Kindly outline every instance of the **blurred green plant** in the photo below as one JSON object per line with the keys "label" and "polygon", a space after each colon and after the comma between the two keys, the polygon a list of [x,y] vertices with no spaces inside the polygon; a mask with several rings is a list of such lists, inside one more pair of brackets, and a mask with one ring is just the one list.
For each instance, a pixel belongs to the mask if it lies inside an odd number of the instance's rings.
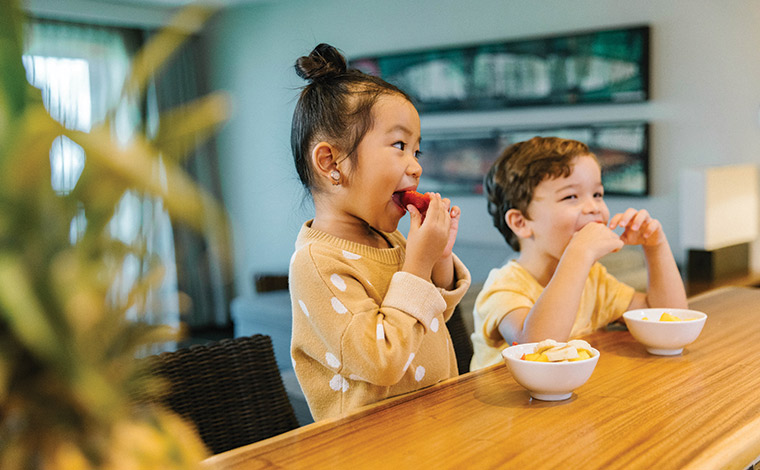
{"label": "blurred green plant", "polygon": [[[127,311],[145,312],[147,291],[162,279],[160,266],[145,275],[124,300],[108,295],[128,256],[146,257],[145,246],[127,245],[111,236],[107,227],[123,194],[129,190],[162,199],[173,220],[201,227],[201,217],[215,219],[211,225],[226,231],[225,218],[212,197],[197,187],[178,165],[183,153],[191,149],[199,135],[206,136],[227,117],[227,100],[221,95],[211,95],[162,117],[158,134],[153,140],[140,135],[125,144],[114,141],[110,118],[87,133],[70,130],[53,120],[43,106],[40,93],[28,84],[22,62],[22,22],[24,17],[17,0],[0,0],[0,149],[0,469],[117,469],[194,468],[208,453],[193,428],[171,412],[134,397],[161,386],[135,358],[139,348],[175,337],[176,331],[126,318]],[[186,8],[142,49],[135,60],[121,99],[139,100],[151,75],[214,11],[209,7],[193,6]],[[66,135],[85,149],[87,163],[72,193],[59,195],[51,187],[49,151],[55,137]],[[87,223],[74,242],[71,237],[71,221],[83,211]],[[163,155],[164,175],[157,173],[159,155]]]}

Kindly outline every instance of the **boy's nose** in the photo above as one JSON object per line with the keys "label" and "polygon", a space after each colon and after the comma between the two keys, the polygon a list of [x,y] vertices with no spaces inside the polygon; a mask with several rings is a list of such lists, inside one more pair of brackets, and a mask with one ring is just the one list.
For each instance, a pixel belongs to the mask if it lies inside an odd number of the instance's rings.
{"label": "boy's nose", "polygon": [[595,198],[587,199],[584,205],[584,212],[589,213],[597,213],[601,211],[601,207],[602,203]]}

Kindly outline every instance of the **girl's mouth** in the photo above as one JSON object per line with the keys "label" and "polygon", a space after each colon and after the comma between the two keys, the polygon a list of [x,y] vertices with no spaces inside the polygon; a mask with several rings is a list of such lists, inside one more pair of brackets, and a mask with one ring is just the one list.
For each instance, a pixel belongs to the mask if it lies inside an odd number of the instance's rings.
{"label": "girl's mouth", "polygon": [[401,190],[403,191],[398,191],[393,193],[392,196],[392,201],[400,208],[406,213],[406,209],[402,203],[401,200],[402,195],[405,191]]}

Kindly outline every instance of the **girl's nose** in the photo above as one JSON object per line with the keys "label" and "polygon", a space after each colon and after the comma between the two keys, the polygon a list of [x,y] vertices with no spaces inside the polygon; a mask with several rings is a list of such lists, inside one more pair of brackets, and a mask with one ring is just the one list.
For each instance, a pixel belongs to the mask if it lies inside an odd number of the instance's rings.
{"label": "girl's nose", "polygon": [[412,162],[408,165],[406,173],[418,179],[420,178],[422,172],[422,168],[419,162],[416,157],[412,157]]}

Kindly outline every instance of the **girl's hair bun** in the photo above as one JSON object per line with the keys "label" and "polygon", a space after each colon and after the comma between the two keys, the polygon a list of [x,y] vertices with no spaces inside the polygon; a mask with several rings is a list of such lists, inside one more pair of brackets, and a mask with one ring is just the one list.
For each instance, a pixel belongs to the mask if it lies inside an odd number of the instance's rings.
{"label": "girl's hair bun", "polygon": [[346,60],[342,54],[334,47],[325,43],[321,43],[315,47],[309,55],[301,57],[296,61],[295,65],[296,73],[303,79],[312,81],[330,78],[345,73],[347,68]]}

